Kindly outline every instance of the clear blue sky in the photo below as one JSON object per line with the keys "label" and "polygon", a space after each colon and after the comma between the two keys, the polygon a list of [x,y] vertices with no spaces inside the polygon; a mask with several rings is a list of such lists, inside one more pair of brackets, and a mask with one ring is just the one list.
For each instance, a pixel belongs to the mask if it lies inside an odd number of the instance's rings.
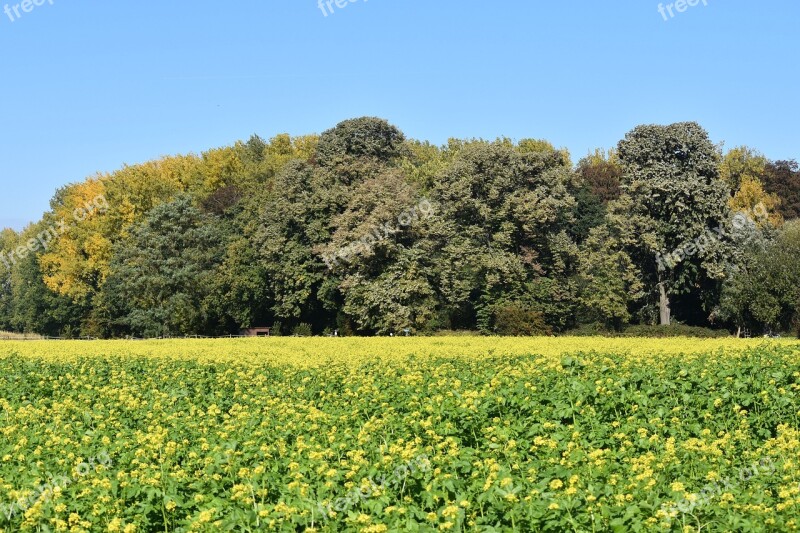
{"label": "clear blue sky", "polygon": [[[800,159],[800,106],[798,102],[800,43],[800,1],[708,0],[665,21],[652,0],[572,1],[511,0],[496,2],[441,0],[358,0],[324,17],[315,0],[129,1],[47,0],[14,21],[0,11],[0,226],[19,227],[42,216],[56,188],[91,175],[168,154],[197,152],[258,134],[268,138],[282,131],[297,134],[320,132],[347,118],[366,115],[385,117],[411,137],[442,143],[449,137],[543,137],[581,157],[594,147],[611,147],[636,124],[696,120],[727,146],[749,144],[774,159]],[[20,0],[0,0],[0,10],[8,2],[11,13]]]}

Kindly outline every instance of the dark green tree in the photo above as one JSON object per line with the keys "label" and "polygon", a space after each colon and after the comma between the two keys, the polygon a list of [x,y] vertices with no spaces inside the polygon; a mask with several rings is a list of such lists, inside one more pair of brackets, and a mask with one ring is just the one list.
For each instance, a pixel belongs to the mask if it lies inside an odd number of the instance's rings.
{"label": "dark green tree", "polygon": [[334,232],[330,241],[319,249],[330,269],[328,274],[340,280],[339,290],[344,303],[343,311],[361,331],[381,334],[398,333],[404,330],[423,330],[429,328],[437,313],[434,252],[431,241],[427,237],[430,219],[435,216],[435,207],[395,168],[372,179],[367,180],[354,189],[346,209],[332,220]]}
{"label": "dark green tree", "polygon": [[711,312],[730,252],[717,228],[725,228],[729,217],[728,207],[729,191],[727,184],[719,179],[719,153],[704,130],[697,123],[678,123],[667,126],[652,125],[640,126],[628,133],[618,146],[619,158],[623,169],[622,184],[625,195],[629,196],[627,218],[636,217],[642,224],[642,238],[628,254],[643,274],[643,280],[653,300],[657,301],[660,324],[670,325],[673,300],[680,298],[683,304],[676,309],[680,318],[690,321],[702,321],[702,311]]}
{"label": "dark green tree", "polygon": [[781,229],[776,239],[772,240],[767,236],[759,234],[745,243],[747,247],[744,255],[724,283],[717,316],[721,319],[730,323],[739,331],[747,329],[755,333],[786,331],[798,324],[798,310],[800,306],[800,221],[790,221]]}
{"label": "dark green tree", "polygon": [[12,273],[14,312],[11,325],[14,331],[35,333],[48,336],[61,336],[70,338],[81,334],[81,325],[83,317],[88,310],[87,306],[77,304],[70,299],[52,292],[42,281],[42,272],[36,254],[31,254],[20,261]]}
{"label": "dark green tree", "polygon": [[800,168],[796,161],[777,161],[767,163],[762,176],[761,181],[766,192],[777,195],[780,199],[781,203],[777,210],[786,220],[796,219],[800,217]]}
{"label": "dark green tree", "polygon": [[181,195],[172,202],[155,207],[142,223],[133,228],[130,238],[122,242],[115,250],[109,277],[104,287],[105,299],[112,314],[119,313],[113,323],[125,327],[132,335],[145,337],[215,333],[219,330],[220,318],[210,312],[208,300],[213,280],[224,253],[224,232],[215,218],[205,214],[193,204],[192,197]]}
{"label": "dark green tree", "polygon": [[445,316],[451,328],[476,327],[491,332],[495,308],[514,302],[532,311],[540,311],[552,326],[563,330],[574,315],[573,276],[577,260],[577,248],[567,233],[574,220],[575,201],[568,189],[572,175],[563,152],[554,150],[536,151],[520,151],[502,141],[494,143],[474,143],[464,148],[449,167],[437,177],[431,200],[437,207],[438,226],[434,226],[430,236],[438,241],[438,286]]}

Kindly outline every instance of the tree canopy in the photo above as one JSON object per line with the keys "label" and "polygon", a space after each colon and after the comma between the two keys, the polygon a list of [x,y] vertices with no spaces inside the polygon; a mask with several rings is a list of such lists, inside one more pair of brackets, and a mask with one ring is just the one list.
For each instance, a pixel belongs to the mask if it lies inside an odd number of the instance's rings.
{"label": "tree canopy", "polygon": [[632,324],[684,324],[763,332],[793,327],[798,319],[797,219],[800,214],[800,172],[795,161],[771,161],[750,146],[724,152],[697,123],[637,126],[615,148],[595,150],[573,165],[569,152],[541,139],[450,139],[444,147],[407,138],[397,127],[380,118],[364,117],[344,121],[319,135],[258,137],[198,154],[170,156],[91,177],[57,190],[44,217],[21,232],[5,230],[0,234],[0,329],[67,336],[84,335],[107,337],[237,333],[242,328],[271,325],[278,331],[374,335],[462,330],[504,334],[558,333],[589,324],[616,331]]}

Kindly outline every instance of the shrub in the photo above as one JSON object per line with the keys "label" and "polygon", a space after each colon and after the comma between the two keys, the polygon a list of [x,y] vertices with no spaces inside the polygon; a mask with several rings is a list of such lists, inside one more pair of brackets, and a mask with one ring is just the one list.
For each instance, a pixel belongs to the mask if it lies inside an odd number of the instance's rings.
{"label": "shrub", "polygon": [[300,323],[294,328],[292,332],[293,336],[306,337],[314,336],[313,335],[312,325],[305,323]]}
{"label": "shrub", "polygon": [[601,323],[591,323],[589,324],[583,324],[571,330],[564,332],[562,336],[576,336],[585,337],[598,336],[613,337],[618,335],[618,333],[608,329]]}
{"label": "shrub", "polygon": [[499,306],[494,310],[494,329],[497,334],[507,336],[525,336],[552,335],[552,330],[546,323],[541,313],[519,305],[511,304],[507,305]]}
{"label": "shrub", "polygon": [[473,330],[452,330],[445,329],[429,332],[425,332],[420,336],[441,337],[453,337],[476,336],[480,336],[483,334],[481,332]]}
{"label": "shrub", "polygon": [[730,332],[726,330],[716,330],[708,328],[688,326],[681,324],[675,324],[668,326],[640,325],[631,326],[624,330],[621,336],[628,337],[653,337],[657,338],[678,337],[713,338],[720,338],[730,336]]}

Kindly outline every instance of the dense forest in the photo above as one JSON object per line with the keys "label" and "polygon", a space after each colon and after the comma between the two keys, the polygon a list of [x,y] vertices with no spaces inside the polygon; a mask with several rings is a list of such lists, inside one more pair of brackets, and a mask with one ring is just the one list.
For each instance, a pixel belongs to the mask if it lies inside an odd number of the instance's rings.
{"label": "dense forest", "polygon": [[361,118],[343,122],[318,136],[258,138],[195,155],[169,157],[93,177],[57,190],[43,219],[18,232],[6,228],[0,237],[0,329],[57,336],[140,337],[231,334],[248,327],[273,326],[275,333],[377,335],[465,330],[503,334],[548,334],[580,330],[619,332],[632,325],[687,325],[758,334],[796,329],[800,290],[800,174],[795,161],[771,161],[747,146],[724,151],[697,123],[638,126],[612,150],[599,150],[574,163],[569,152],[543,140],[451,140],[443,147],[409,139],[383,119]]}

